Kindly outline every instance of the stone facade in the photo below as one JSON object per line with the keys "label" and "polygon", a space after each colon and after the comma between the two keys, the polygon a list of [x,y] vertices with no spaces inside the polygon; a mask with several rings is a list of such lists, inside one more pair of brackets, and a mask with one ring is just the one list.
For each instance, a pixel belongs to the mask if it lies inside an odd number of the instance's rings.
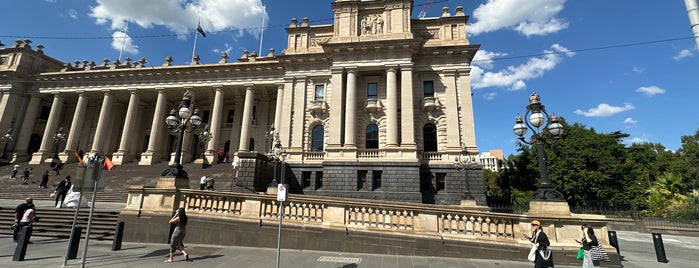
{"label": "stone facade", "polygon": [[[284,150],[288,153],[283,170],[277,161],[279,173],[296,193],[455,204],[469,194],[480,204],[485,202],[479,170],[457,171],[452,161],[463,153],[477,155],[470,82],[470,63],[479,47],[466,39],[466,16],[460,6],[452,15],[447,9],[438,18],[410,19],[413,0],[338,0],[332,3],[335,21],[328,25],[310,25],[309,19],[293,20],[286,30],[288,37],[287,47],[278,55],[272,49],[265,55],[246,51],[235,61],[229,62],[225,53],[218,63],[208,64],[193,60],[191,65],[175,66],[169,56],[162,65],[150,66],[143,60],[62,63],[44,54],[39,46],[34,51],[28,41],[19,41],[13,46],[1,49],[0,78],[0,132],[12,127],[15,139],[7,147],[14,161],[29,161],[31,165],[49,161],[74,162],[74,151],[81,150],[88,154],[103,153],[111,156],[117,165],[132,162],[145,165],[172,160],[177,134],[170,133],[163,122],[171,109],[176,108],[185,90],[192,93],[193,102],[214,138],[201,145],[196,132],[184,135],[182,162],[191,162],[203,153],[208,163],[218,163],[218,151],[229,153],[238,165],[238,183],[259,191],[271,181],[273,163],[264,157],[273,142],[267,135],[272,125]],[[53,137],[62,128],[68,140],[55,144]],[[58,161],[51,156],[58,150]]]}

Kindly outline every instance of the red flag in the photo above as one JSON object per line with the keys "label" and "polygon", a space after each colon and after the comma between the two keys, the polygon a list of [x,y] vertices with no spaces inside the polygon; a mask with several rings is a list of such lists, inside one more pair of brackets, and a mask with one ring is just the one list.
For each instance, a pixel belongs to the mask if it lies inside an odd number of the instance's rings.
{"label": "red flag", "polygon": [[114,166],[113,162],[107,157],[105,155],[104,166],[104,167],[108,169],[109,170],[111,170]]}
{"label": "red flag", "polygon": [[77,150],[75,151],[74,152],[74,153],[79,163],[82,164],[83,162],[83,160],[80,156]]}

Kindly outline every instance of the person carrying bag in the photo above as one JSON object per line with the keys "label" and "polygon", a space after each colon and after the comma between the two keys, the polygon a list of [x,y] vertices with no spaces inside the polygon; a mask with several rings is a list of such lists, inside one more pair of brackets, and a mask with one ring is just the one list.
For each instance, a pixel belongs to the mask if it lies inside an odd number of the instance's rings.
{"label": "person carrying bag", "polygon": [[552,252],[548,250],[548,246],[550,246],[550,242],[547,236],[541,228],[541,223],[537,220],[531,221],[532,231],[532,236],[523,233],[524,237],[528,239],[532,243],[532,247],[528,256],[529,260],[534,262],[535,268],[554,267],[553,261],[553,257]]}

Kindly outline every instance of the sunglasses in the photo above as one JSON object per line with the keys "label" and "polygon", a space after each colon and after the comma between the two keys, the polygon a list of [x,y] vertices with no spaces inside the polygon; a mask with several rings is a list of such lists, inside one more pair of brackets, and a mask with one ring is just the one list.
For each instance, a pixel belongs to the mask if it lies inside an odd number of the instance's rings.
{"label": "sunglasses", "polygon": [[537,224],[531,224],[531,226],[540,226]]}

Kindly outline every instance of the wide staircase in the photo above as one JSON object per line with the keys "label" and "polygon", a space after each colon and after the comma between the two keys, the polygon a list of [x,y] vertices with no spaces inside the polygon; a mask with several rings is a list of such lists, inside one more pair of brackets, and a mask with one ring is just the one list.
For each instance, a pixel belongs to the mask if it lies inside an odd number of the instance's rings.
{"label": "wide staircase", "polygon": [[[37,205],[37,214],[40,218],[39,222],[34,224],[33,236],[41,236],[65,238],[69,237],[74,217],[74,209],[58,209],[52,207],[53,202],[46,202],[55,199],[49,196],[55,189],[59,182],[69,175],[74,177],[78,169],[76,163],[66,164],[57,176],[47,164],[29,166],[27,163],[22,163],[21,169],[28,167],[32,168],[32,173],[28,184],[22,184],[21,171],[16,180],[11,180],[12,166],[7,164],[0,166],[0,187],[5,190],[0,191],[0,200],[16,200],[15,204],[9,201],[4,202],[5,205],[0,205],[0,234],[12,235],[12,231],[9,227],[13,222],[14,207],[27,197],[32,197],[38,203],[51,205]],[[150,166],[140,166],[135,163],[130,163],[125,165],[115,166],[111,171],[102,170],[105,181],[104,191],[97,192],[90,237],[92,239],[109,240],[113,238],[119,214],[122,210],[115,208],[125,203],[128,197],[128,188],[134,186],[154,186],[163,169],[167,168],[167,163],[160,163]],[[189,174],[191,189],[199,189],[199,178],[203,175],[211,175],[215,180],[215,191],[231,191],[231,185],[233,178],[233,169],[230,163],[220,163],[205,169],[196,169],[193,164],[184,164],[185,169]],[[85,236],[89,214],[89,208],[80,208],[76,224],[83,228],[82,237]],[[39,188],[42,176],[47,169],[50,175],[48,188]],[[90,203],[92,199],[92,189],[85,189],[82,194]]]}

